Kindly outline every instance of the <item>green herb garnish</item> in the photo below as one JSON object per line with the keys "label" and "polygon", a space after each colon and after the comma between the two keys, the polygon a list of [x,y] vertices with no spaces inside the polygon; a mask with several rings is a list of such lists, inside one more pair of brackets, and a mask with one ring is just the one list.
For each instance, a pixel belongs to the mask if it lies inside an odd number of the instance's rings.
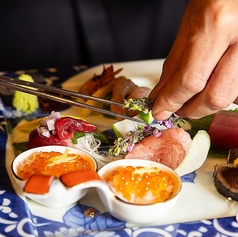
{"label": "green herb garnish", "polygon": [[145,97],[141,98],[132,99],[124,100],[124,104],[123,108],[126,108],[130,110],[137,111],[141,111],[146,114],[147,113],[151,110],[153,105],[153,101],[149,98]]}
{"label": "green herb garnish", "polygon": [[109,150],[109,154],[112,155],[117,156],[121,154],[125,154],[128,152],[132,150],[136,143],[140,142],[143,139],[153,134],[156,135],[160,135],[160,134],[159,130],[155,127],[138,125],[136,130],[134,131],[130,131],[126,134],[124,138],[121,137],[117,139],[114,143],[114,147],[113,145]]}
{"label": "green herb garnish", "polygon": [[[109,150],[109,154],[117,156],[121,154],[125,154],[128,152],[132,151],[132,150],[136,143],[140,142],[143,139],[151,135],[153,135],[157,137],[159,137],[161,133],[161,130],[160,130],[154,126],[144,125],[146,126],[140,125],[138,125],[136,130],[134,131],[128,131],[125,136],[124,138],[120,137],[114,142],[114,146],[112,146]],[[185,120],[178,117],[174,114],[171,117],[165,120],[161,121],[157,121],[158,124],[166,127],[166,128],[181,127]]]}

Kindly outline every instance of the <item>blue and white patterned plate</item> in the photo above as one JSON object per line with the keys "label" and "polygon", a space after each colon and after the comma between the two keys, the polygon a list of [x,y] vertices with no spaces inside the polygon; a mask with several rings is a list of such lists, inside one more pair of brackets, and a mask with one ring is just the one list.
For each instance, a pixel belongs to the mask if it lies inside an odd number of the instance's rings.
{"label": "blue and white patterned plate", "polygon": [[[8,175],[11,161],[14,157],[11,137],[7,131],[4,107],[1,101],[0,106],[0,156],[1,160],[0,165],[0,236],[50,236],[48,237],[59,236],[125,236],[143,237],[164,236],[172,237],[179,236],[215,236],[220,237],[231,236],[238,236],[238,224],[236,217],[238,206],[236,202],[230,201],[218,194],[214,186],[212,176],[214,164],[225,164],[225,159],[210,155],[204,165],[197,171],[183,177],[183,188],[181,197],[173,210],[157,222],[152,223],[148,226],[135,226],[120,221],[111,216],[103,206],[94,189],[90,190],[88,194],[78,203],[70,207],[59,209],[50,209],[35,203],[25,198],[11,181]],[[123,74],[134,80],[137,84],[154,83],[158,78],[161,70],[162,60],[147,61],[119,64],[114,64],[116,68],[123,67]],[[103,66],[100,66],[78,73],[85,68],[78,67],[58,70],[52,69],[33,71],[40,74],[50,84],[53,78],[54,83],[60,84],[70,77],[72,78],[63,83],[63,87],[69,88],[81,83],[91,75],[96,72],[101,72]],[[88,120],[95,123],[103,130],[108,129],[113,121],[98,114],[92,114]],[[68,108],[62,113],[80,116],[80,108]],[[15,76],[23,72],[7,73],[8,76]]]}

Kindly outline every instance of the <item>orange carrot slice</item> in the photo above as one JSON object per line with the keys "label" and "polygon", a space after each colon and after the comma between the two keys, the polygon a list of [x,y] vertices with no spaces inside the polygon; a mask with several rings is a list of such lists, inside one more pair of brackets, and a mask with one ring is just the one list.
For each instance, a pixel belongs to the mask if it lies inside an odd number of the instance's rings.
{"label": "orange carrot slice", "polygon": [[101,179],[97,172],[93,171],[76,171],[74,172],[68,173],[61,176],[60,179],[63,184],[67,187],[72,187],[78,184],[83,183],[88,181],[97,180],[101,180]]}
{"label": "orange carrot slice", "polygon": [[28,193],[39,194],[44,194],[48,193],[50,185],[53,179],[53,176],[47,175],[42,175],[34,174],[36,175],[32,175],[28,180],[25,186],[23,191]]}

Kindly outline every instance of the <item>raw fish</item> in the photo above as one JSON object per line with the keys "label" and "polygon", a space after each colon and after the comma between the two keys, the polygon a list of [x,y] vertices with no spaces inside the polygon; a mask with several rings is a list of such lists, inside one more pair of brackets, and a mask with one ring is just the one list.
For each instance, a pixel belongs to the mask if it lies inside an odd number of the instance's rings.
{"label": "raw fish", "polygon": [[135,145],[132,151],[128,153],[125,157],[127,159],[131,159],[135,158],[140,159],[145,159],[159,162],[173,169],[179,166],[186,155],[186,151],[187,151],[192,141],[190,135],[185,131],[181,128],[173,128],[167,129],[162,131],[159,137],[152,135],[144,139],[140,142]]}
{"label": "raw fish", "polygon": [[237,112],[227,111],[220,111],[215,114],[208,131],[211,141],[211,146],[215,148],[225,149],[229,149],[238,148],[238,114]]}
{"label": "raw fish", "polygon": [[74,132],[93,132],[97,130],[96,126],[89,123],[85,121],[80,119],[76,119],[69,117],[63,117],[61,118],[57,118],[54,122],[54,129],[46,132],[47,136],[42,135],[45,133],[39,131],[43,131],[47,130],[47,127],[41,127],[32,131],[29,135],[28,148],[28,149],[41,146],[52,145],[58,145],[69,146],[71,147],[75,145],[71,142],[71,138],[73,138]]}

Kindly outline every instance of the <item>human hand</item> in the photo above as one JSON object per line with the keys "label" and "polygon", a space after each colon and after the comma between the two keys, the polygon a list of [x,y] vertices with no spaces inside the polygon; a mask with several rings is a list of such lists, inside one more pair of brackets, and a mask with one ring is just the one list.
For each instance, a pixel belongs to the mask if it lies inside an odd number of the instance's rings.
{"label": "human hand", "polygon": [[160,120],[167,118],[174,112],[181,117],[186,117],[196,119],[216,112],[226,107],[236,100],[238,93],[238,0],[190,0],[182,20],[181,25],[173,46],[163,66],[163,70],[160,81],[152,91],[149,97],[155,101],[152,112],[155,119]]}

